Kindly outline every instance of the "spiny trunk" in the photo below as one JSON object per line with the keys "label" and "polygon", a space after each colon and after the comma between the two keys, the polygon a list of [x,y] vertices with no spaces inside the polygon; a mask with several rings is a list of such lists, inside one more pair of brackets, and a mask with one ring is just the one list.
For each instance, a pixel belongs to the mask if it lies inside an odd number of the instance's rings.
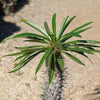
{"label": "spiny trunk", "polygon": [[63,70],[62,72],[58,65],[55,67],[55,72],[53,80],[51,84],[49,86],[48,81],[47,79],[46,84],[46,85],[44,93],[44,97],[43,100],[61,100],[62,96],[61,94],[62,94],[63,80]]}

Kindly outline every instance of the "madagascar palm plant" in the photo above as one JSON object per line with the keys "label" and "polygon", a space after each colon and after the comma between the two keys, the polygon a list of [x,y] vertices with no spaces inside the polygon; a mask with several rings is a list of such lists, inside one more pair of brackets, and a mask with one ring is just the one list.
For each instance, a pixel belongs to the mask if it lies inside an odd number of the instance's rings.
{"label": "madagascar palm plant", "polygon": [[[79,59],[76,56],[72,55],[72,52],[74,52],[83,56],[90,60],[87,54],[92,54],[95,52],[100,52],[100,50],[94,49],[99,47],[98,45],[94,45],[100,43],[100,41],[92,40],[79,40],[69,41],[69,39],[73,37],[77,37],[81,38],[81,33],[91,28],[92,27],[85,27],[87,26],[94,22],[89,22],[74,29],[72,31],[65,34],[63,33],[76,16],[74,16],[69,19],[68,20],[69,16],[66,17],[63,22],[61,26],[58,34],[57,35],[56,28],[56,14],[53,14],[52,21],[52,31],[50,31],[49,27],[47,22],[44,22],[44,26],[46,31],[45,31],[40,27],[32,23],[27,20],[23,19],[22,21],[28,25],[35,29],[41,33],[41,35],[33,33],[22,33],[17,35],[11,36],[3,40],[5,41],[9,39],[21,38],[25,38],[24,42],[36,42],[40,44],[38,45],[23,47],[14,47],[19,50],[19,52],[6,55],[7,56],[18,56],[15,60],[15,62],[20,59],[20,61],[16,64],[15,65],[13,70],[8,73],[12,73],[15,72],[22,68],[30,61],[35,57],[41,53],[44,53],[36,69],[35,74],[37,74],[37,73],[41,67],[45,60],[46,66],[47,68],[48,66],[49,72],[49,84],[51,84],[54,76],[55,71],[57,71],[61,73],[61,75],[64,69],[64,61],[62,55],[63,54],[64,54],[79,64],[85,66],[85,64]],[[56,99],[49,99],[52,100],[56,100]],[[57,100],[60,100],[58,98]]]}

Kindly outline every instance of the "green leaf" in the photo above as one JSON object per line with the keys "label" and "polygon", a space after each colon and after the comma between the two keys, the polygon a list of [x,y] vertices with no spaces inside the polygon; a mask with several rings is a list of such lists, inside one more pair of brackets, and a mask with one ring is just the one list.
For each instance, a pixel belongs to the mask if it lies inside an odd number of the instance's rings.
{"label": "green leaf", "polygon": [[43,41],[39,39],[39,40],[36,39],[32,40],[34,39],[30,39],[28,40],[24,40],[24,42],[37,42],[43,44],[49,44],[47,42],[43,40]]}
{"label": "green leaf", "polygon": [[90,50],[82,48],[78,48],[77,47],[73,48],[67,48],[67,50],[71,51],[69,50],[73,51],[76,51],[85,52],[89,54],[93,54]]}
{"label": "green leaf", "polygon": [[30,37],[30,39],[28,40],[23,40],[26,42],[37,42],[46,44],[50,44],[48,42],[43,39],[38,38],[34,37]]}
{"label": "green leaf", "polygon": [[15,59],[14,61],[16,61],[24,57],[26,54],[24,54],[20,56]]}
{"label": "green leaf", "polygon": [[89,51],[94,52],[100,52],[100,50],[96,50],[94,49],[93,51],[93,49]]}
{"label": "green leaf", "polygon": [[56,14],[57,13],[53,14],[52,21],[52,28],[54,36],[56,37]]}
{"label": "green leaf", "polygon": [[40,53],[43,51],[40,51],[30,56],[26,59],[26,57],[24,61],[20,62],[21,63],[17,65],[19,66],[17,67],[13,70],[7,73],[12,73],[17,71],[23,67],[31,60]]}
{"label": "green leaf", "polygon": [[15,56],[23,54],[23,52],[15,52],[17,53],[7,54],[9,55],[5,55],[2,57],[11,56]]}
{"label": "green leaf", "polygon": [[89,43],[96,44],[100,43],[100,41],[92,40],[77,40],[73,41],[70,41],[63,44],[68,44],[81,43]]}
{"label": "green leaf", "polygon": [[71,32],[66,34],[62,36],[62,42],[64,42],[74,36],[78,37],[82,37],[81,36],[79,33],[83,32],[93,27],[87,27],[89,28],[82,29],[76,32]]}
{"label": "green leaf", "polygon": [[76,16],[74,16],[68,20],[64,25],[63,31],[62,32],[59,37],[59,39],[60,39],[63,33],[68,26]]}
{"label": "green leaf", "polygon": [[19,34],[11,36],[8,37],[3,40],[4,41],[11,39],[18,38],[38,38],[46,40],[50,41],[49,40],[49,39],[43,36],[37,34],[31,33],[23,33]]}
{"label": "green leaf", "polygon": [[65,30],[68,26],[73,20],[76,16],[74,16],[70,18],[67,22],[66,24],[65,22]]}
{"label": "green leaf", "polygon": [[85,44],[74,44],[77,46],[89,47],[100,47],[100,46],[88,44],[89,45]]}
{"label": "green leaf", "polygon": [[44,61],[48,55],[49,53],[52,49],[53,48],[48,48],[47,50],[41,59],[39,63],[37,68],[36,69],[35,76],[41,67]]}
{"label": "green leaf", "polygon": [[[64,42],[74,36],[79,37],[80,37],[82,36],[78,34],[81,33],[93,27],[87,27],[89,28],[82,29],[78,31],[74,32],[71,32],[64,35],[65,36],[68,34],[73,34],[68,36],[68,38],[67,36],[65,40],[63,39],[62,41]],[[74,34],[76,35],[73,35]]]}
{"label": "green leaf", "polygon": [[65,48],[70,47],[81,47],[86,48],[97,47],[95,48],[99,47],[100,47],[100,46],[88,44],[63,44],[64,49]]}
{"label": "green leaf", "polygon": [[59,34],[58,37],[58,41],[60,39],[65,29],[65,24],[69,16],[67,16],[64,20],[60,28]]}
{"label": "green leaf", "polygon": [[8,37],[3,40],[2,42],[4,42],[10,39],[13,39],[14,36],[12,35]]}
{"label": "green leaf", "polygon": [[78,63],[85,66],[86,65],[82,62],[76,57],[70,54],[71,53],[64,52],[64,54],[65,54],[73,60]]}
{"label": "green leaf", "polygon": [[24,61],[31,55],[27,54],[20,62],[15,64],[14,68],[15,68],[20,65],[24,63]]}
{"label": "green leaf", "polygon": [[50,67],[52,58],[52,53],[50,52],[46,59],[46,63],[45,61],[46,64],[46,67]]}
{"label": "green leaf", "polygon": [[65,24],[64,31],[68,26],[73,20],[76,16],[74,16],[70,18]]}
{"label": "green leaf", "polygon": [[46,89],[44,87],[40,87],[41,89],[45,91]]}
{"label": "green leaf", "polygon": [[32,23],[27,20],[23,19],[22,21],[35,29],[41,33],[48,38],[48,36],[46,32],[40,27],[35,24]]}
{"label": "green leaf", "polygon": [[56,64],[56,59],[55,54],[53,54],[51,64],[49,75],[49,83],[50,85],[53,79],[55,66]]}
{"label": "green leaf", "polygon": [[74,52],[79,54],[85,57],[89,60],[90,60],[91,64],[92,63],[94,62],[85,54],[83,53],[85,52],[74,51]]}
{"label": "green leaf", "polygon": [[[96,44],[100,43],[100,41],[92,40],[86,40],[87,43],[98,43]],[[84,40],[83,39],[83,41],[84,41]]]}
{"label": "green leaf", "polygon": [[44,98],[44,94],[42,94],[39,96],[43,99]]}
{"label": "green leaf", "polygon": [[[77,29],[72,31],[71,32],[64,35],[63,34],[62,41],[63,42],[64,42],[70,38],[74,36],[79,37],[80,37],[82,36],[78,34],[82,32],[83,32],[93,27],[89,27],[84,29],[79,30],[80,28],[85,27],[85,26],[91,24],[89,23],[93,23],[91,22],[88,23],[81,26]],[[80,31],[77,31],[78,30]]]}
{"label": "green leaf", "polygon": [[60,40],[56,42],[56,46],[61,49],[63,49],[61,41]]}
{"label": "green leaf", "polygon": [[32,46],[22,47],[14,47],[17,49],[32,49],[42,47],[46,47],[42,45],[34,45],[36,46]]}
{"label": "green leaf", "polygon": [[27,52],[27,54],[36,52],[37,51],[43,50],[44,51],[48,49],[48,48],[43,47],[41,48],[37,48],[29,49],[21,50],[22,52],[26,54]]}
{"label": "green leaf", "polygon": [[64,42],[73,36],[78,37],[82,38],[81,37],[81,35],[77,33],[68,33],[63,36],[62,37],[61,41]]}
{"label": "green leaf", "polygon": [[64,70],[64,63],[63,59],[61,55],[58,55],[57,58],[57,62],[59,66],[61,69],[62,70]]}
{"label": "green leaf", "polygon": [[82,28],[87,26],[92,23],[94,22],[89,22],[85,24],[77,28],[76,28],[70,32],[74,32]]}
{"label": "green leaf", "polygon": [[47,22],[44,22],[44,26],[48,35],[49,35],[52,40],[51,34],[51,31],[50,30]]}
{"label": "green leaf", "polygon": [[[82,29],[78,31],[75,31],[75,33],[79,33],[78,34],[87,30],[93,27],[88,27],[83,29]],[[73,33],[73,32],[72,31],[72,33]]]}

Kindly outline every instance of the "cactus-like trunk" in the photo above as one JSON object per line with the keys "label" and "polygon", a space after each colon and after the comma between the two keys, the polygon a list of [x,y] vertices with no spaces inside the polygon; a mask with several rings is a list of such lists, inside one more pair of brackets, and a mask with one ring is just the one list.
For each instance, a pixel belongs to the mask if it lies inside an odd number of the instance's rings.
{"label": "cactus-like trunk", "polygon": [[62,96],[61,97],[62,92],[63,82],[63,71],[59,68],[60,67],[56,64],[54,77],[52,82],[49,86],[48,81],[47,79],[46,84],[46,85],[44,93],[44,97],[43,100],[61,100]]}

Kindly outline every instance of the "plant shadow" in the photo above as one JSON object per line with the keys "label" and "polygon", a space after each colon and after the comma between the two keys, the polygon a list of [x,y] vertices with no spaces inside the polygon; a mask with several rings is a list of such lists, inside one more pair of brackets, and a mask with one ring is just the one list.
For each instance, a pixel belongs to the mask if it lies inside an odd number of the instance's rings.
{"label": "plant shadow", "polygon": [[19,31],[20,29],[20,27],[16,26],[16,24],[15,23],[7,22],[3,20],[3,16],[0,16],[0,42],[7,37],[11,35],[15,32]]}
{"label": "plant shadow", "polygon": [[[1,7],[1,3],[0,5],[0,42],[7,37],[11,35],[13,35],[14,32],[20,31],[20,27],[16,26],[16,24],[14,23],[4,21],[3,18],[5,15]],[[12,13],[15,13],[22,9],[26,4],[29,4],[29,0],[18,0],[16,4],[16,5],[13,6],[14,10],[13,9]]]}
{"label": "plant shadow", "polygon": [[15,6],[14,4],[14,9],[13,13],[15,13],[22,9],[26,4],[29,4],[29,0],[18,0],[18,2],[17,2]]}
{"label": "plant shadow", "polygon": [[97,87],[95,88],[93,93],[89,94],[90,95],[94,96],[95,98],[92,100],[100,100],[100,85],[97,85],[99,86],[95,86]]}

